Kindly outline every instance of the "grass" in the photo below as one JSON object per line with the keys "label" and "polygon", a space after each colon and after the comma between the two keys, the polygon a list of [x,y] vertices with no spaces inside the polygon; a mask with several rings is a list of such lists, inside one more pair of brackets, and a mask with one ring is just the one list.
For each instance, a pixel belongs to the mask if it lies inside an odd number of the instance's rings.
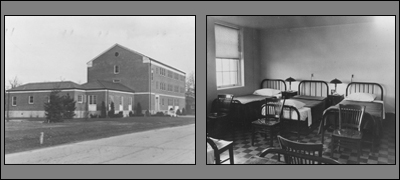
{"label": "grass", "polygon": [[[41,123],[45,120],[40,118],[35,118],[22,121],[15,121],[5,122],[5,154],[18,152],[41,148],[64,144],[89,140],[97,139],[119,135],[156,129],[168,127],[172,127],[186,125],[195,123],[195,118],[171,117],[129,117],[125,118],[104,118],[76,119],[66,120],[60,123]],[[40,133],[44,131],[44,143],[40,145]]]}

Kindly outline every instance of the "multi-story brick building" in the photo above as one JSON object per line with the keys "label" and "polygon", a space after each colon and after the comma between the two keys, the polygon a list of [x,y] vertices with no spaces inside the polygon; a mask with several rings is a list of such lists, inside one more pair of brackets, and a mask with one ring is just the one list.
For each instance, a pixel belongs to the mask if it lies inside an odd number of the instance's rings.
{"label": "multi-story brick building", "polygon": [[103,101],[109,108],[112,101],[114,103],[116,114],[121,110],[126,117],[130,111],[134,111],[139,102],[142,108],[142,113],[149,109],[150,113],[162,112],[166,113],[169,109],[180,110],[185,107],[185,74],[184,72],[120,45],[116,44],[87,63],[87,68],[88,72],[87,83],[80,85],[70,81],[62,82],[30,83],[8,90],[6,96],[6,108],[8,117],[44,117],[44,104],[47,100],[51,91],[56,87],[61,91],[61,95],[68,94],[76,100],[76,106],[75,117],[85,117],[91,114],[100,114],[101,105]]}

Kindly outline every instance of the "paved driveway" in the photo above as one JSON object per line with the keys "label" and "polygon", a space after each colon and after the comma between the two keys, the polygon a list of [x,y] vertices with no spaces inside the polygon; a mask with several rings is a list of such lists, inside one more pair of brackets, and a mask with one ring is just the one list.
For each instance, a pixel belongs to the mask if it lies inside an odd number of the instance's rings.
{"label": "paved driveway", "polygon": [[160,129],[143,132],[129,134],[107,138],[59,146],[24,152],[5,155],[5,164],[195,164],[195,124],[184,126]]}

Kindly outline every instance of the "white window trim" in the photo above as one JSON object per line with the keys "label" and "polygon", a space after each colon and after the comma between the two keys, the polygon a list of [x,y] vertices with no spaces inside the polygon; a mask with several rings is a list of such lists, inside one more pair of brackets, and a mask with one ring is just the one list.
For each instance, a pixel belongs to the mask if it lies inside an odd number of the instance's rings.
{"label": "white window trim", "polygon": [[[231,24],[224,22],[218,21],[214,24],[230,27],[233,28],[238,29],[239,33],[239,35],[240,41],[239,39],[240,47],[240,51],[239,53],[240,57],[239,62],[239,66],[240,72],[238,72],[240,77],[240,84],[236,86],[226,86],[218,87],[217,85],[217,90],[233,89],[237,88],[241,88],[245,86],[245,83],[244,78],[245,80],[244,73],[245,75],[244,68],[244,47],[243,38],[244,40],[243,33],[243,28],[236,25]],[[215,63],[217,58],[218,57],[215,57]],[[216,68],[215,71],[216,73]],[[216,76],[215,78],[217,78]],[[215,29],[215,26],[214,27]]]}
{"label": "white window trim", "polygon": [[[17,97],[15,96],[12,96],[11,99],[11,105],[13,106],[17,106],[17,101],[16,103]],[[14,97],[15,97],[15,101],[14,101]],[[15,102],[15,105],[14,103]]]}
{"label": "white window trim", "polygon": [[[120,73],[120,69],[119,66],[115,65],[114,66],[114,74],[119,74]],[[116,72],[116,67],[118,67],[118,72]]]}
{"label": "white window trim", "polygon": [[[78,95],[77,100],[78,103],[83,103],[83,95]],[[79,97],[81,97],[81,100],[79,102]]]}
{"label": "white window trim", "polygon": [[[29,96],[28,97],[28,104],[34,104],[34,101],[33,96]],[[32,102],[30,102],[31,97],[32,97]]]}

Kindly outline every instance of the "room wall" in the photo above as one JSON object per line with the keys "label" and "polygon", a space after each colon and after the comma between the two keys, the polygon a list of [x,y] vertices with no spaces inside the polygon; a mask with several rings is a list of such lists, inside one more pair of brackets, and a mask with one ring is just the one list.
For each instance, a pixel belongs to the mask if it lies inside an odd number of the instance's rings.
{"label": "room wall", "polygon": [[[261,77],[276,78],[284,79],[291,76],[297,80],[310,79],[311,73],[314,73],[314,80],[319,80],[330,81],[335,78],[340,79],[344,84],[338,85],[338,93],[345,94],[345,89],[347,85],[351,80],[351,75],[354,74],[353,81],[370,82],[376,82],[381,84],[384,89],[384,97],[386,112],[395,112],[395,26],[394,19],[392,25],[377,22],[317,27],[273,30],[261,30],[260,34],[261,40],[261,47],[260,51],[261,55]],[[292,89],[297,89],[297,83],[292,83]],[[334,89],[334,85],[330,85],[330,89]]]}
{"label": "room wall", "polygon": [[217,21],[212,17],[207,17],[207,113],[209,113],[211,106],[212,101],[216,98],[218,94],[230,93],[236,96],[253,93],[256,88],[258,88],[260,81],[261,81],[259,76],[260,72],[260,68],[259,66],[260,62],[259,45],[259,30],[252,28],[247,28],[243,27],[243,46],[244,70],[245,86],[243,87],[234,88],[221,90],[217,90],[216,81],[216,73],[215,50],[215,44],[214,23]]}

